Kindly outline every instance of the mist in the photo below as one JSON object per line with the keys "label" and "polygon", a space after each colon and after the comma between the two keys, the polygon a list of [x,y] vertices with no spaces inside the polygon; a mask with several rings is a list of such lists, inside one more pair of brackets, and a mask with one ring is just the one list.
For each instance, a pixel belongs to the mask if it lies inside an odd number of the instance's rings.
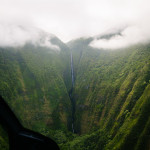
{"label": "mist", "polygon": [[55,36],[54,35],[46,33],[43,31],[35,27],[30,26],[23,24],[19,23],[21,24],[2,23],[1,21],[0,26],[0,46],[3,47],[14,47],[23,46],[28,43],[30,43],[34,45],[35,46],[48,47],[55,50],[60,50],[58,46],[51,43],[51,39]]}
{"label": "mist", "polygon": [[[111,30],[111,32],[107,32],[107,31],[100,35],[99,34],[99,38],[95,37],[93,41],[90,44],[90,46],[101,49],[112,50],[124,48],[134,45],[139,44],[145,44],[150,43],[150,32],[149,28],[150,26],[149,22],[146,24],[141,24],[143,23],[141,19],[141,21],[142,23],[138,25],[131,25],[127,27],[118,34],[118,30],[114,29],[115,30]],[[110,38],[102,38],[110,35],[114,35]]]}
{"label": "mist", "polygon": [[[111,49],[115,49],[125,47],[139,43],[145,43],[149,42],[150,38],[150,32],[149,28],[150,24],[150,4],[149,0],[95,0],[30,0],[0,0],[1,3],[0,8],[0,46],[14,46],[23,45],[29,41],[36,44],[42,41],[41,45],[46,46],[52,47],[56,49],[60,49],[57,46],[52,44],[49,39],[53,34],[59,38],[64,42],[81,37],[94,37],[94,41],[89,45],[97,48]],[[109,33],[113,33],[119,30],[120,28],[124,28],[123,29],[120,34],[112,37],[110,39],[98,38],[96,37]],[[45,41],[40,39],[45,38]],[[44,36],[43,32],[47,34]]]}
{"label": "mist", "polygon": [[[93,41],[90,44],[90,46],[97,48],[107,49],[111,49],[111,50],[123,48],[128,47],[132,45],[138,44],[143,43],[141,44],[149,43],[150,41],[150,2],[146,0],[141,1],[141,0],[134,1],[136,0],[134,0],[129,2],[128,0],[125,2],[127,3],[121,3],[123,4],[119,6],[119,1],[118,4],[119,8],[117,7],[115,11],[117,13],[112,17],[116,18],[112,24],[116,22],[115,26],[113,26],[106,30],[102,33],[98,37],[109,34],[114,34],[114,36],[109,39],[95,37]],[[115,33],[117,33],[119,29],[121,29],[120,33],[115,35]]]}

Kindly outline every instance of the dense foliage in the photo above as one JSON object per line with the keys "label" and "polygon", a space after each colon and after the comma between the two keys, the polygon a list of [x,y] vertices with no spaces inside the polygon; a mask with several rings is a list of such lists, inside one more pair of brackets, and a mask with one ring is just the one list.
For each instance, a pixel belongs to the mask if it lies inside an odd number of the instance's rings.
{"label": "dense foliage", "polygon": [[71,113],[71,109],[70,100],[68,94],[70,73],[69,69],[70,63],[69,53],[68,49],[58,52],[50,50],[45,48],[39,47],[35,47],[32,45],[26,45],[24,48],[6,49],[1,48],[0,51],[0,93],[6,100],[23,124],[23,125],[29,128],[33,129],[37,131],[42,130],[42,128],[63,129],[63,130],[67,129],[68,121]]}
{"label": "dense foliage", "polygon": [[83,147],[80,149],[132,149],[148,149],[149,139],[149,132],[150,128],[149,124],[150,118],[149,119],[150,113],[150,67],[150,45],[138,45],[128,48],[114,51],[93,49],[86,44],[88,40],[81,39],[68,44],[73,52],[76,77],[75,82],[75,86],[73,94],[76,101],[75,122],[75,128],[76,132],[82,134],[86,134],[75,145],[74,149],[79,149],[79,147]]}
{"label": "dense foliage", "polygon": [[[88,45],[91,39],[80,39],[70,42],[67,46],[59,41],[59,44],[61,48],[60,52],[52,50],[48,48],[38,47],[28,44],[21,48],[0,48],[0,93],[6,100],[24,126],[39,132],[54,139],[60,146],[61,150],[120,150],[133,150],[148,149],[150,144],[150,110],[150,45],[138,45],[128,48],[114,51],[93,49]],[[70,100],[71,80],[70,49],[73,55],[73,60],[75,80],[75,85],[72,91],[72,97],[75,101],[74,105],[75,111],[74,117],[75,135],[71,131],[72,104]]]}

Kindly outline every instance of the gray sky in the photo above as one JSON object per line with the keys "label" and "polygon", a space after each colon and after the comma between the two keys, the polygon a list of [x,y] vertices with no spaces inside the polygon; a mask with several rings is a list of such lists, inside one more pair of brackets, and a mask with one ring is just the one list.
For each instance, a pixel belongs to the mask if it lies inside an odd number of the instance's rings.
{"label": "gray sky", "polygon": [[[95,40],[91,45],[95,47],[110,48],[119,48],[130,44],[134,44],[141,41],[144,42],[150,40],[150,1],[148,0],[0,0],[0,44],[5,42],[7,43],[13,39],[13,42],[19,40],[22,35],[22,41],[24,40],[24,36],[26,37],[25,40],[28,39],[33,38],[36,33],[35,32],[34,27],[40,28],[47,32],[51,33],[59,37],[62,41],[66,42],[75,38],[83,36],[91,36],[98,35],[107,31],[111,29],[115,29],[119,28],[123,26],[128,26],[122,33],[124,37],[115,37],[109,41],[101,40]],[[29,28],[29,32],[22,33],[15,27],[19,25]],[[31,33],[31,27],[33,30],[33,34]],[[11,32],[11,39],[5,40],[10,37]]]}

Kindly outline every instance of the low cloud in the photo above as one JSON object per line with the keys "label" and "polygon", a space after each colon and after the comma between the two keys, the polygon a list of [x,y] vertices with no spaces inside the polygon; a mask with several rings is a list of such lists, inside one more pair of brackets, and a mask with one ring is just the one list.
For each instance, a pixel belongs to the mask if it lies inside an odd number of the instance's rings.
{"label": "low cloud", "polygon": [[[114,49],[124,47],[135,44],[140,42],[144,43],[149,41],[150,37],[150,0],[71,0],[19,0],[0,0],[0,45],[17,45],[17,43],[22,44],[31,39],[33,43],[40,40],[39,36],[41,33],[37,33],[33,27],[39,28],[47,32],[55,35],[65,42],[81,37],[85,37],[98,35],[102,34],[106,31],[115,27],[112,32],[114,32],[119,29],[125,26],[124,30],[122,30],[120,36],[119,34],[109,39],[97,39],[97,36],[91,44],[91,46],[101,48]],[[19,26],[21,21],[21,26],[26,27],[29,31],[22,31]],[[47,41],[45,45],[55,46]]]}
{"label": "low cloud", "polygon": [[[93,41],[89,45],[96,48],[109,49],[118,49],[126,47],[140,43],[146,43],[150,42],[150,2],[147,0],[134,0],[130,1],[126,0],[126,1],[113,0],[110,2],[114,2],[110,8],[112,8],[112,14],[108,14],[114,19],[109,18],[110,22],[110,27],[102,32],[101,31],[101,36],[109,34],[113,34],[115,35],[110,38],[99,38],[95,37]],[[119,34],[117,34],[119,30],[120,30]]]}
{"label": "low cloud", "polygon": [[48,47],[54,50],[60,50],[60,49],[57,45],[53,45],[51,42],[51,39],[55,36],[51,34],[49,34],[37,28],[30,25],[24,24],[19,24],[0,22],[0,46],[3,47],[8,47],[12,46],[14,47],[23,46],[28,43],[31,43],[36,46],[47,47]]}
{"label": "low cloud", "polygon": [[141,43],[146,43],[150,42],[150,33],[149,26],[150,24],[146,24],[144,25],[135,25],[126,27],[125,29],[119,32],[114,30],[112,32],[108,32],[104,33],[103,34],[98,37],[100,38],[95,37],[93,41],[90,44],[90,46],[97,48],[108,49],[118,49],[127,47],[133,45]]}

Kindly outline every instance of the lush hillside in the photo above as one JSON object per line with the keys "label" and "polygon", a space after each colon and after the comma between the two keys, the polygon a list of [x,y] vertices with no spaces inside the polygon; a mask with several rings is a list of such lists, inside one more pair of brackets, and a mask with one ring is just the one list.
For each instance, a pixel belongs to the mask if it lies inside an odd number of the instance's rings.
{"label": "lush hillside", "polygon": [[70,100],[68,95],[68,91],[70,87],[70,53],[67,47],[62,47],[60,51],[50,50],[52,49],[41,47],[36,47],[32,45],[28,44],[22,48],[1,48],[0,51],[0,94],[6,99],[8,103],[14,111],[25,127],[41,132],[47,132],[46,128],[55,129],[59,129],[66,130],[69,122],[71,111],[71,107]]}
{"label": "lush hillside", "polygon": [[[34,46],[31,44],[27,44],[23,47],[11,48],[0,48],[0,93],[6,100],[25,127],[32,129],[53,138],[60,146],[62,150],[99,150],[104,149],[109,150],[113,149],[120,150],[131,150],[135,149],[138,150],[149,149],[150,141],[150,83],[150,45],[137,45],[129,48],[112,51],[95,49],[87,45],[92,41],[92,38],[75,40],[68,43],[67,46],[57,38],[53,38],[52,43],[60,47],[60,51],[54,49],[38,46]],[[70,51],[72,52],[75,81],[74,88],[72,85],[71,76]],[[75,134],[71,134],[72,128],[72,118],[73,116]],[[0,137],[1,141],[6,137]],[[4,135],[5,133],[0,134]]]}
{"label": "lush hillside", "polygon": [[75,86],[73,91],[74,99],[76,100],[75,123],[75,131],[80,134],[88,134],[76,139],[73,142],[69,143],[71,145],[71,149],[129,149],[148,149],[148,142],[150,134],[150,113],[149,109],[150,107],[150,46],[139,45],[135,46],[125,49],[113,51],[99,50],[89,47],[83,39],[68,44],[72,50],[74,58],[75,70]]}

